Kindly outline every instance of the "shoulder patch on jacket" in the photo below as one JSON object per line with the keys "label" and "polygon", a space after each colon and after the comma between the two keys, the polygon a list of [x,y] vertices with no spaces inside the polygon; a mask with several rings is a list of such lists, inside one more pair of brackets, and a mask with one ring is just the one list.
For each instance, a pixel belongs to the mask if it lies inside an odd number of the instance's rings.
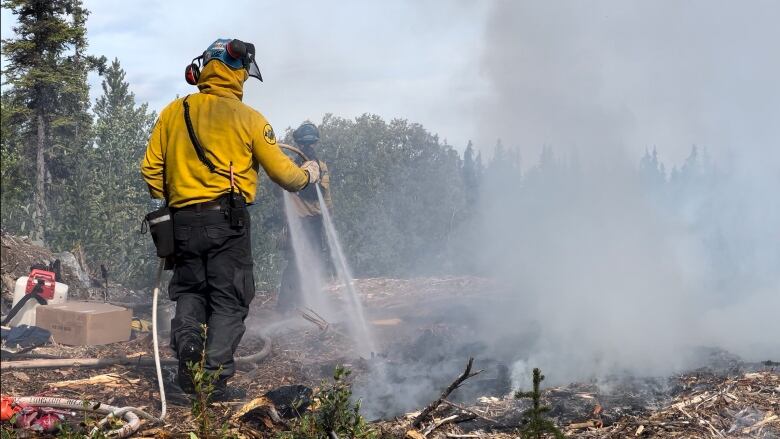
{"label": "shoulder patch on jacket", "polygon": [[270,124],[266,124],[263,131],[264,133],[264,137],[268,144],[272,145],[276,144],[276,140],[274,131]]}

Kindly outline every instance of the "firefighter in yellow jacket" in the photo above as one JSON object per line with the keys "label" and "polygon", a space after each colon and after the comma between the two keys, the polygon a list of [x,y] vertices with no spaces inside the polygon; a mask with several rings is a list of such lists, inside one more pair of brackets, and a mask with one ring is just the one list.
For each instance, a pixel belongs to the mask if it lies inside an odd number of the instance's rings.
{"label": "firefighter in yellow jacket", "polygon": [[[288,217],[292,216],[296,224],[287,224],[288,233],[295,227],[299,228],[300,234],[297,238],[304,240],[293,248],[292,239],[287,239],[286,257],[287,265],[282,273],[277,304],[277,311],[284,313],[288,313],[298,306],[303,305],[303,295],[300,271],[302,261],[314,262],[327,271],[329,263],[326,238],[324,232],[322,211],[315,185],[313,185],[289,196]],[[321,177],[318,183],[325,203],[328,209],[332,208],[330,185],[330,178],[326,164],[318,159],[317,148],[320,138],[319,129],[312,123],[307,121],[300,125],[293,133],[293,139],[296,145],[305,155],[309,159],[317,162],[321,171]],[[295,250],[310,253],[306,255],[295,255]]]}
{"label": "firefighter in yellow jacket", "polygon": [[198,87],[200,92],[175,100],[163,109],[152,133],[140,169],[153,198],[165,199],[174,214],[175,264],[168,295],[176,304],[176,314],[171,323],[171,345],[179,359],[178,381],[183,391],[193,394],[194,388],[186,363],[199,360],[203,344],[201,324],[207,324],[206,371],[220,373],[213,396],[216,401],[241,397],[241,389],[226,387],[227,379],[235,373],[233,356],[245,330],[244,321],[255,293],[249,219],[246,206],[255,200],[259,168],[263,168],[272,181],[289,191],[298,191],[318,182],[320,173],[318,163],[311,161],[298,166],[280,150],[271,126],[261,114],[242,103],[244,82],[251,76],[262,81],[254,56],[254,45],[237,40],[218,39],[187,67],[185,74],[187,82]]}

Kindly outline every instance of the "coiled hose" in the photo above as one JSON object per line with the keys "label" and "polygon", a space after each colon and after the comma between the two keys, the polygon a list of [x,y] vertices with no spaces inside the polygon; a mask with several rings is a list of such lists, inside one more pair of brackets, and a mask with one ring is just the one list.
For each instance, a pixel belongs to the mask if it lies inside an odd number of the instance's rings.
{"label": "coiled hose", "polygon": [[[162,423],[167,415],[167,404],[162,373],[162,365],[177,365],[178,361],[174,359],[160,359],[157,327],[157,318],[158,300],[165,261],[161,260],[158,268],[156,281],[153,293],[152,316],[152,327],[154,358],[154,364],[157,376],[161,405],[160,416],[156,417],[135,407],[129,406],[121,408],[100,403],[72,399],[45,397],[25,397],[15,398],[15,401],[33,406],[41,406],[64,409],[74,409],[94,412],[107,415],[93,428],[90,436],[94,436],[99,433],[106,424],[115,418],[122,418],[127,422],[122,427],[108,432],[108,436],[122,438],[130,436],[137,431],[140,426],[140,417],[156,423]],[[150,359],[119,357],[117,358],[46,359],[0,362],[0,369],[5,370],[34,368],[87,367],[96,367],[125,364],[151,365]],[[260,333],[260,337],[263,341],[263,348],[258,352],[248,356],[235,358],[236,364],[254,364],[265,358],[271,351],[271,340],[266,334]]]}
{"label": "coiled hose", "polygon": [[137,431],[140,426],[141,418],[157,422],[162,420],[134,407],[117,407],[105,404],[83,400],[50,397],[35,396],[31,397],[20,397],[14,399],[15,402],[36,407],[49,407],[58,409],[73,410],[78,410],[108,415],[92,430],[90,436],[94,436],[111,418],[118,417],[122,417],[126,423],[120,428],[109,431],[106,435],[110,437],[116,437],[121,438],[128,437]]}

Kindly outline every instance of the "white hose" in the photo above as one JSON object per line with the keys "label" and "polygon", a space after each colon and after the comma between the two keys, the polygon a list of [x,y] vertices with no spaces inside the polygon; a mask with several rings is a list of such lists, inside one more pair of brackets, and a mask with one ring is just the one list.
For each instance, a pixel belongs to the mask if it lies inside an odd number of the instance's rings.
{"label": "white hose", "polygon": [[[121,417],[127,422],[120,428],[108,432],[106,436],[122,438],[128,437],[137,431],[140,426],[140,417],[155,422],[162,422],[167,414],[167,406],[163,382],[157,330],[157,317],[158,299],[164,268],[165,260],[161,259],[158,269],[156,283],[153,292],[152,317],[152,324],[154,359],[159,387],[161,402],[161,412],[159,418],[135,407],[129,406],[121,408],[97,402],[62,398],[44,397],[19,397],[14,400],[32,406],[41,406],[64,409],[71,409],[107,414],[92,430],[89,437],[94,437],[111,419]],[[143,363],[135,359],[124,358],[106,359],[68,359],[17,361],[7,361],[0,363],[3,369],[50,367],[106,366],[116,364]],[[236,358],[237,364],[253,364],[262,360],[270,353],[272,345],[271,339],[261,332],[260,337],[264,342],[263,348],[258,352],[250,356]],[[176,364],[176,359],[166,359],[165,364]]]}
{"label": "white hose", "polygon": [[152,325],[153,345],[155,364],[158,382],[161,404],[161,410],[159,418],[161,420],[165,419],[167,412],[167,407],[166,398],[163,381],[159,351],[157,314],[158,306],[158,297],[165,263],[165,259],[161,259],[158,268],[156,282],[153,292],[152,317]]}
{"label": "white hose", "polygon": [[[162,418],[157,418],[135,407],[129,406],[119,408],[115,408],[108,413],[92,430],[89,437],[93,437],[99,434],[103,427],[113,419],[126,417],[130,415],[135,416],[139,416],[154,422],[163,422]],[[127,434],[133,434],[138,428],[137,426]]]}

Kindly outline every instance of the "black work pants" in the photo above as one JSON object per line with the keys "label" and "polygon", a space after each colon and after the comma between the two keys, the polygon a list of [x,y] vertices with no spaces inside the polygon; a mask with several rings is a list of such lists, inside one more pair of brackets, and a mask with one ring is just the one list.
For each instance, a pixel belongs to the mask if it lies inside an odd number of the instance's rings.
{"label": "black work pants", "polygon": [[196,211],[181,210],[174,213],[175,249],[175,266],[169,289],[170,299],[176,302],[176,314],[171,323],[171,346],[178,353],[187,343],[196,343],[199,347],[203,345],[201,324],[207,324],[206,357],[206,371],[215,372],[221,369],[220,378],[225,379],[233,375],[235,371],[233,356],[245,331],[244,321],[255,292],[249,226],[249,215],[245,211],[246,225],[240,229],[231,228],[224,211]]}
{"label": "black work pants", "polygon": [[[294,253],[294,247],[292,241],[293,237],[288,237],[286,253],[287,265],[282,273],[277,302],[277,310],[284,312],[291,311],[296,307],[302,305],[303,295],[300,270],[305,270],[307,267],[299,267],[298,261]],[[323,219],[321,215],[300,217],[300,220],[304,243],[300,247],[315,254],[320,253],[323,268],[328,269],[327,247],[325,243],[323,224]]]}

